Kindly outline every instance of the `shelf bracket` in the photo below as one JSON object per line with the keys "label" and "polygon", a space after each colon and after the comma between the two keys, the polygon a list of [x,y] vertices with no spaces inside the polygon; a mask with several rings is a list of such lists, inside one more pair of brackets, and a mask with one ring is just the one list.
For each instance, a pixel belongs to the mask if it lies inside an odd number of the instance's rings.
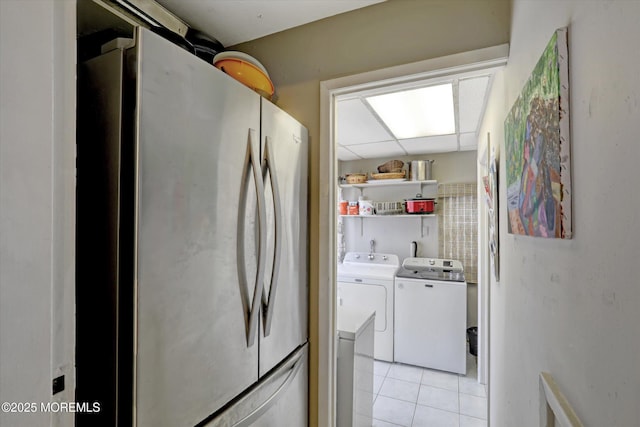
{"label": "shelf bracket", "polygon": [[[426,217],[421,217],[421,228],[420,226],[421,232],[421,237],[423,238],[425,237],[424,222],[424,218]],[[427,224],[426,231],[426,237],[430,236],[429,235],[430,230],[428,225]]]}

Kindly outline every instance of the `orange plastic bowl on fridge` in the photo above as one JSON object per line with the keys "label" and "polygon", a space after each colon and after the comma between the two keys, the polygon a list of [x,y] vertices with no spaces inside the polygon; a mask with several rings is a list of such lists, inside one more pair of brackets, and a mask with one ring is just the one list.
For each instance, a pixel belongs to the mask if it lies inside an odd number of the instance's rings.
{"label": "orange plastic bowl on fridge", "polygon": [[235,58],[226,58],[215,62],[214,66],[237,80],[247,86],[267,97],[271,97],[274,93],[274,88],[273,84],[269,78],[264,72],[254,65],[248,62]]}

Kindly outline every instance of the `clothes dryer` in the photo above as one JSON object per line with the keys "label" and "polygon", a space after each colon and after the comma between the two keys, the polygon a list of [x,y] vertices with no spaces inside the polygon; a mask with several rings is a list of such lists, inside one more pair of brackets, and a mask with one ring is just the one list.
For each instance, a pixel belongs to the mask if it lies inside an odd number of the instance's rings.
{"label": "clothes dryer", "polygon": [[393,362],[394,328],[394,276],[400,266],[399,257],[394,254],[355,252],[350,252],[345,255],[343,263],[339,264],[337,270],[337,303],[339,307],[353,307],[365,310],[375,311],[375,328],[374,359]]}

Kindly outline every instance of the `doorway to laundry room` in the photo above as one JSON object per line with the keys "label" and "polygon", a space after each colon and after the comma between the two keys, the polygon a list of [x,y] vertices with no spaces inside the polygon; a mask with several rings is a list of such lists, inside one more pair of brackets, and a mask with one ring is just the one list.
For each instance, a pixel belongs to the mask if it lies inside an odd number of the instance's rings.
{"label": "doorway to laundry room", "polygon": [[[368,420],[383,425],[415,425],[437,419],[467,419],[486,424],[488,401],[488,317],[484,282],[478,274],[478,225],[483,224],[478,217],[478,132],[493,76],[506,62],[506,45],[321,83],[321,140],[328,142],[321,167],[327,175],[331,235],[326,238],[329,289],[324,297],[329,321],[326,325],[328,365],[333,367],[339,417],[344,417],[344,402],[352,402],[346,417],[352,420]],[[348,361],[351,371],[344,369],[344,336],[356,337],[367,324],[373,343],[350,341],[348,345],[358,347],[361,357]]]}

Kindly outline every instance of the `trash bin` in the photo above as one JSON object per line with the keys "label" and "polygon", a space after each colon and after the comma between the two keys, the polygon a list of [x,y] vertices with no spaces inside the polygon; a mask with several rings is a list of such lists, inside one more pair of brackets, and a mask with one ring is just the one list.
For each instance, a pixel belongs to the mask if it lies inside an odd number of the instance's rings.
{"label": "trash bin", "polygon": [[467,333],[469,342],[469,351],[471,355],[476,356],[477,356],[477,340],[478,328],[474,326],[467,329]]}

